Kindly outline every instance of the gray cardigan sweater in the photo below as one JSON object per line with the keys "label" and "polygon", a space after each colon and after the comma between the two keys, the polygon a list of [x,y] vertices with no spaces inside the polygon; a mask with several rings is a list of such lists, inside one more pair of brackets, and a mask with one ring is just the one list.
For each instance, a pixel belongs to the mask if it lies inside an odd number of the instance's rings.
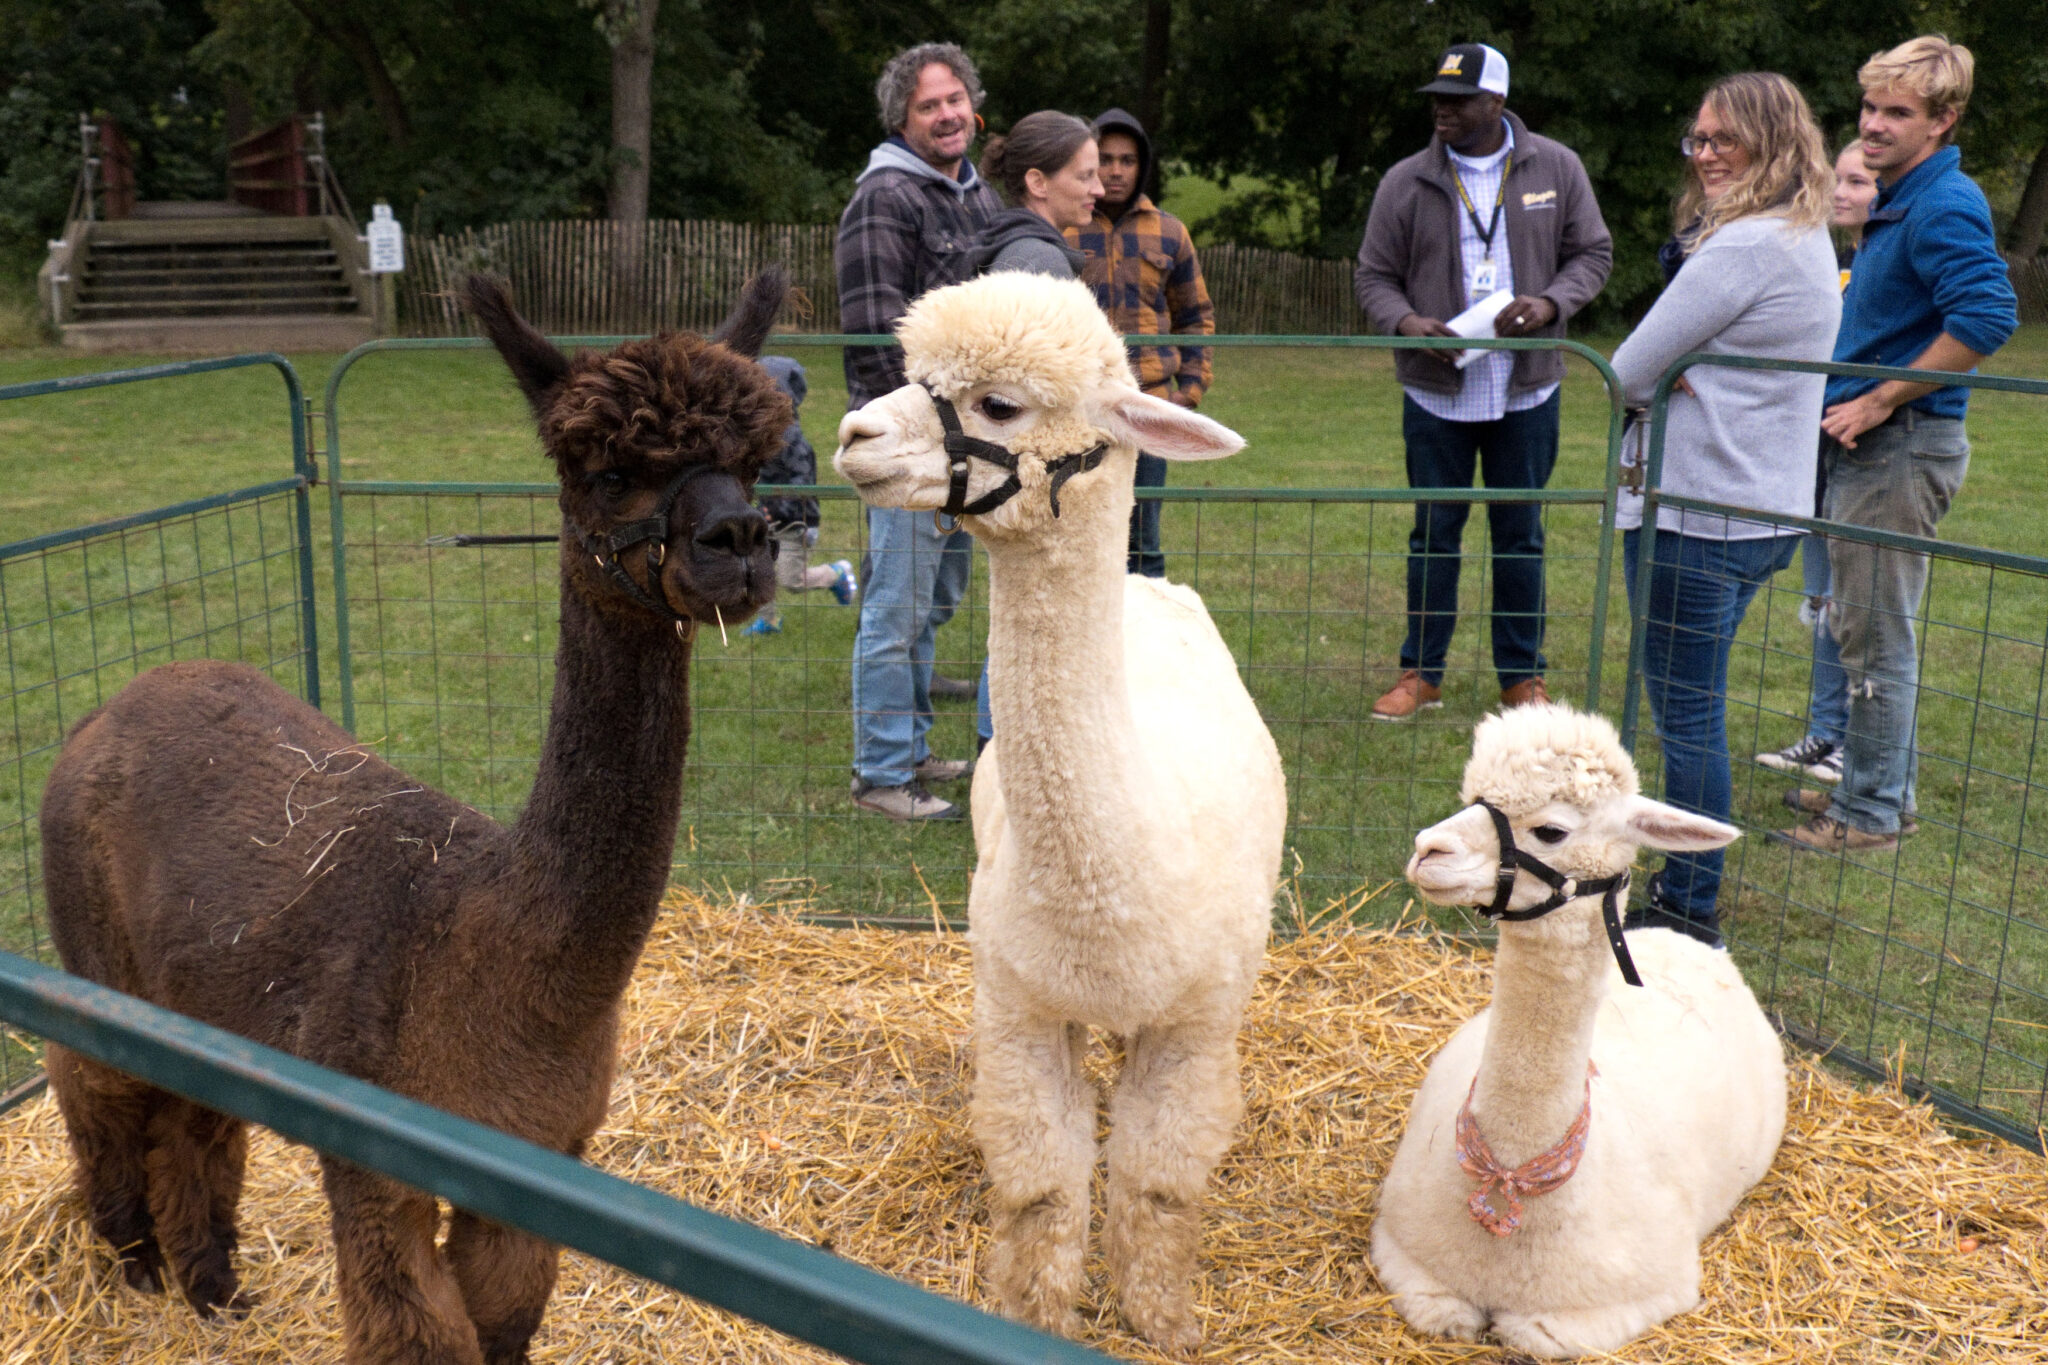
{"label": "gray cardigan sweater", "polygon": [[[1647,405],[1658,378],[1672,362],[1688,352],[1829,361],[1842,312],[1838,270],[1827,228],[1791,229],[1780,216],[1743,217],[1716,232],[1687,261],[1641,323],[1616,352],[1612,362],[1629,405]],[[1695,394],[1674,391],[1669,406],[1661,484],[1663,491],[1765,511],[1812,516],[1824,375],[1695,365],[1685,375]],[[1788,533],[1783,527],[1661,507],[1657,527],[1708,539],[1753,539]],[[1624,488],[1617,511],[1617,526],[1628,530],[1641,525],[1643,498]],[[1632,430],[1623,456],[1629,464],[1641,458],[1639,434]]]}
{"label": "gray cardigan sweater", "polygon": [[[1390,167],[1374,195],[1354,274],[1355,297],[1375,331],[1390,334],[1410,312],[1446,321],[1467,307],[1459,228],[1462,205],[1444,145],[1434,137],[1428,147]],[[1517,293],[1548,298],[1559,310],[1552,325],[1533,335],[1563,337],[1567,320],[1601,291],[1611,269],[1613,245],[1578,156],[1560,143],[1530,132],[1515,114],[1506,114],[1516,147],[1507,177],[1503,224]],[[1403,385],[1455,396],[1466,375],[1416,351],[1396,352],[1396,375]],[[1560,352],[1516,352],[1510,394],[1531,393],[1563,378],[1565,360]]]}

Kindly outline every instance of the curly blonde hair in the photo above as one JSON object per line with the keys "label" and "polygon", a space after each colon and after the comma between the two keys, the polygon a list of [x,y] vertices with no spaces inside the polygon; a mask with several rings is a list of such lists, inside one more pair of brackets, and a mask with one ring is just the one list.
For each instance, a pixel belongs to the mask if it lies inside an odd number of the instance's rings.
{"label": "curly blonde hair", "polygon": [[1833,162],[1805,98],[1793,83],[1776,73],[1749,72],[1726,76],[1707,88],[1701,106],[1712,110],[1750,156],[1749,170],[1716,200],[1708,201],[1696,171],[1689,163],[1685,185],[1677,199],[1674,214],[1678,233],[1688,256],[1720,228],[1752,214],[1782,216],[1790,227],[1816,227],[1828,222],[1834,185]]}

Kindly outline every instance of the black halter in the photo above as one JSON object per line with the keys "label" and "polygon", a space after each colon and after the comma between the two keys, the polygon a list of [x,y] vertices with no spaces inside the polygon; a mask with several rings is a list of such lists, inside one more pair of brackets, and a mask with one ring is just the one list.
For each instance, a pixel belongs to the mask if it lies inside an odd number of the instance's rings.
{"label": "black halter", "polygon": [[716,464],[697,464],[673,477],[662,491],[656,512],[650,517],[617,526],[601,537],[574,528],[585,549],[593,555],[599,565],[628,596],[648,610],[675,622],[679,633],[685,633],[693,619],[675,611],[662,593],[650,593],[628,574],[619,559],[621,552],[644,541],[654,542],[647,555],[651,582],[666,558],[666,543],[671,533],[670,523],[675,503],[689,482],[708,473],[738,478]]}
{"label": "black halter", "polygon": [[[992,511],[1022,491],[1017,455],[1002,445],[966,435],[953,404],[929,385],[923,385],[932,401],[945,433],[944,448],[948,458],[950,479],[947,500],[939,515],[956,518],[964,514],[980,515]],[[1059,490],[1074,475],[1096,469],[1108,449],[1106,442],[1084,452],[1062,456],[1045,462],[1050,478],[1050,508],[1055,519],[1060,515]],[[1002,484],[968,504],[966,500],[970,458],[981,458],[1007,471],[1008,477]]]}
{"label": "black halter", "polygon": [[[1537,919],[1584,895],[1602,896],[1602,916],[1611,949],[1625,981],[1632,986],[1643,986],[1627,947],[1619,911],[1619,900],[1625,896],[1631,879],[1628,870],[1603,879],[1579,880],[1567,877],[1516,846],[1508,816],[1491,803],[1481,798],[1473,803],[1487,812],[1495,827],[1500,852],[1495,898],[1490,905],[1475,907],[1490,920],[1520,922]],[[1508,910],[1519,870],[1529,872],[1554,889],[1544,902],[1520,911]]]}

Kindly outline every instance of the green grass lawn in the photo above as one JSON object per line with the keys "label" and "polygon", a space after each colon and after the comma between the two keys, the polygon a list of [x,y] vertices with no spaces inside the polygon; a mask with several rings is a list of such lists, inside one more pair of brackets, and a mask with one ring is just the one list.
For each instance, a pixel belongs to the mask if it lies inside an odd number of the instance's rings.
{"label": "green grass lawn", "polygon": [[[2023,1122],[2037,1112],[2048,1053],[2048,948],[2040,887],[2045,839],[2029,826],[2048,596],[2036,577],[1942,565],[1930,600],[1920,835],[1894,860],[1797,859],[1757,837],[1736,846],[1725,903],[1753,979],[1776,1009],[1873,1057],[1907,1044],[1910,1066]],[[1457,636],[1445,708],[1417,726],[1375,726],[1362,717],[1392,673],[1401,630],[1408,505],[1398,502],[1228,503],[1172,504],[1164,512],[1170,574],[1198,586],[1239,658],[1288,764],[1292,817],[1287,898],[1311,915],[1398,877],[1413,832],[1451,809],[1471,723],[1495,700],[1484,632],[1468,620]],[[677,877],[862,915],[958,915],[973,854],[965,825],[906,828],[856,814],[848,801],[848,665],[855,615],[818,592],[786,601],[778,637],[701,635],[693,686],[697,712]],[[357,732],[399,763],[504,818],[524,800],[551,683],[556,591],[553,548],[428,548],[448,532],[553,530],[548,496],[378,494],[348,499],[348,578]],[[0,942],[33,948],[34,804],[62,727],[149,663],[200,653],[249,658],[298,685],[289,499],[277,499],[0,565],[0,603],[15,686],[0,752]],[[0,403],[0,544],[270,479],[289,471],[286,396],[275,372],[255,369]],[[1399,396],[1386,352],[1219,351],[1208,412],[1249,438],[1240,456],[1174,471],[1176,487],[1401,488]],[[490,352],[407,352],[368,356],[342,387],[342,475],[349,479],[543,482],[551,474],[514,387]],[[1973,401],[1971,478],[1943,530],[1949,540],[2041,554],[2034,516],[2048,489],[2038,437],[2048,400],[1986,393]],[[1752,607],[1731,677],[1730,739],[1739,756],[1796,739],[1806,700],[1806,649],[1795,569]],[[1548,513],[1551,681],[1558,695],[1586,701],[1598,585],[1598,508],[1557,506]],[[1598,487],[1605,452],[1605,405],[1590,367],[1573,364],[1556,489]],[[812,381],[803,419],[814,444],[829,454],[845,396],[834,349],[793,347]],[[326,491],[312,497],[323,700],[339,714]],[[973,677],[986,628],[980,580],[967,607],[940,635],[941,671]],[[1737,818],[1755,832],[1789,823],[1775,776],[1737,764]],[[0,384],[112,368],[112,361],[47,351],[0,351]],[[1620,715],[1628,628],[1615,564],[1599,706]],[[858,504],[826,501],[820,557],[859,557]],[[2029,328],[1995,361],[1997,372],[2048,378],[2048,329]],[[934,733],[940,753],[969,752],[971,709],[945,704]],[[292,357],[317,404],[337,356]],[[1461,588],[1468,613],[1489,600],[1483,557],[1475,556]],[[1396,889],[1361,913],[1391,916],[1406,899]],[[1640,751],[1651,787],[1658,767],[1646,719]],[[1466,547],[1483,547],[1481,512]]]}

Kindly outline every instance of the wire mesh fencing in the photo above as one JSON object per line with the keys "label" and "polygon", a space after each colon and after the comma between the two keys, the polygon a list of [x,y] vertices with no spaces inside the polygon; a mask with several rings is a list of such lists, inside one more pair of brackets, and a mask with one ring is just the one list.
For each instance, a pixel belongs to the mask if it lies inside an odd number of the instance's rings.
{"label": "wire mesh fencing", "polygon": [[[1724,928],[1754,990],[1788,1035],[2014,1141],[2048,1151],[2048,825],[2036,789],[2048,660],[2048,560],[1809,518],[1773,516],[1709,500],[1660,493],[1662,422],[1651,424],[1645,524],[1655,524],[1658,505],[1715,519],[1737,516],[1786,551],[1761,578],[1726,561],[1693,568],[1690,606],[1642,589],[1652,560],[1701,550],[1697,537],[1634,536],[1630,684],[1624,699],[1624,734],[1634,734],[1646,786],[1684,803],[1697,800],[1697,772],[1717,761],[1683,719],[1661,734],[1684,692],[1725,709],[1732,817],[1748,835],[1727,851],[1719,904]],[[1689,365],[1798,370],[1885,380],[1898,370],[1688,355],[1675,364],[1651,416],[1659,416],[1672,380]],[[1871,836],[1817,849],[1793,835],[1819,815]],[[1884,619],[1893,651],[1857,645],[1849,621]],[[2048,396],[2048,383],[1969,375],[1968,386]],[[1835,764],[1804,762],[1786,752],[1808,736],[1832,741]],[[1724,604],[1755,590],[1735,629],[1713,623],[1705,598]],[[1699,662],[1714,635],[1726,656],[1725,680]],[[1895,421],[1909,437],[1919,418],[1908,408]],[[1792,536],[1815,562],[1791,562]]]}
{"label": "wire mesh fencing", "polygon": [[[38,399],[61,403],[68,392],[253,365],[277,365],[285,380],[289,417],[275,481],[0,546],[0,653],[8,670],[0,722],[0,949],[48,963],[55,959],[44,918],[37,813],[45,783],[67,732],[140,672],[173,660],[216,659],[248,662],[318,702],[307,489],[311,482],[302,404],[295,374],[281,358],[254,356],[227,362],[207,361],[0,387],[0,401]],[[36,1048],[26,1037],[0,1034],[0,1106],[39,1077]]]}

